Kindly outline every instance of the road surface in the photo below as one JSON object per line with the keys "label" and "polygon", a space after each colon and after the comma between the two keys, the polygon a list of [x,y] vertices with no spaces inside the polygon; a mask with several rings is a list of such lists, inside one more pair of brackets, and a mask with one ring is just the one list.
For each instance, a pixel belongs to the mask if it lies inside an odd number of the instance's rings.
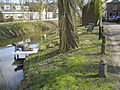
{"label": "road surface", "polygon": [[111,70],[108,70],[112,73],[116,74],[116,78],[115,78],[117,82],[115,82],[116,87],[115,85],[116,89],[116,90],[120,90],[120,24],[118,24],[111,22],[112,23],[108,22],[104,22],[104,24],[108,31],[108,37],[110,41],[108,41],[108,43],[111,47],[112,54],[111,57],[112,57],[110,61],[109,62],[110,66],[109,69]]}

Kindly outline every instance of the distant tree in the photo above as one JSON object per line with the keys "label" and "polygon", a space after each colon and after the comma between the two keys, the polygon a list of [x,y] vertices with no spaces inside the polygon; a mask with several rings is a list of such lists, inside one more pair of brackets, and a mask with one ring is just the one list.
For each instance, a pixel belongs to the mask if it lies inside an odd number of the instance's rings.
{"label": "distant tree", "polygon": [[84,0],[76,0],[76,9],[77,7],[76,13],[78,18],[77,20],[80,24],[82,21],[82,12],[84,5]]}
{"label": "distant tree", "polygon": [[23,4],[29,6],[29,10],[32,12],[41,12],[43,10],[44,6],[43,2],[37,1],[39,2],[31,2],[27,1],[29,2],[25,2],[25,4]]}
{"label": "distant tree", "polygon": [[102,10],[103,8],[103,4],[106,3],[107,0],[91,0],[95,2],[94,4],[95,4],[96,11],[99,12],[95,14],[99,17],[99,39],[101,39],[102,35],[102,30],[103,24],[102,20],[103,10]]}
{"label": "distant tree", "polygon": [[97,11],[99,11],[97,14],[99,18],[99,27],[102,27],[103,23],[102,25],[102,0],[94,0],[95,4],[94,2],[96,10]]}
{"label": "distant tree", "polygon": [[76,0],[76,3],[79,7],[80,8],[82,9],[86,0]]}
{"label": "distant tree", "polygon": [[39,0],[33,1],[35,0],[31,1],[33,0],[26,0],[24,4],[25,5],[29,6],[29,11],[32,12],[39,12],[39,17],[41,17],[41,12],[44,10],[45,6],[45,2],[44,4],[43,0]]}
{"label": "distant tree", "polygon": [[[48,7],[49,5],[49,9],[51,9],[51,10],[53,13],[53,18],[56,18],[56,12],[58,9],[58,2],[56,1],[52,1],[54,2],[49,3]],[[49,11],[50,10],[48,10],[48,11]]]}
{"label": "distant tree", "polygon": [[[41,13],[45,8],[46,13],[46,17],[47,19],[48,10],[51,9],[52,9],[52,10],[54,14],[54,10],[55,11],[57,7],[55,6],[57,6],[57,2],[54,2],[57,0],[35,0],[37,1],[31,0],[26,0],[25,5],[28,5],[31,12],[37,12]],[[51,6],[52,6],[52,7],[51,8]]]}
{"label": "distant tree", "polygon": [[[46,14],[46,18],[49,18],[47,17],[49,9],[52,9],[52,12],[54,13],[56,5],[56,3],[54,3],[58,0],[44,0],[45,4],[46,2],[45,6]],[[52,8],[51,7],[52,4]]]}

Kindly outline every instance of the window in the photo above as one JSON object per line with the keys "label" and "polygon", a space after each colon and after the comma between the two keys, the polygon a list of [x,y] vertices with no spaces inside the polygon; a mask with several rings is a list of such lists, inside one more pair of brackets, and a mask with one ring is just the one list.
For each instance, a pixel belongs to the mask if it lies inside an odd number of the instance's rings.
{"label": "window", "polygon": [[120,16],[120,12],[118,12],[118,16]]}
{"label": "window", "polygon": [[111,12],[109,16],[112,16],[112,14]]}
{"label": "window", "polygon": [[3,8],[5,10],[10,10],[10,5],[4,5]]}
{"label": "window", "polygon": [[117,10],[117,6],[113,6],[113,10]]}
{"label": "window", "polygon": [[7,19],[11,17],[8,15],[5,16],[6,20]]}
{"label": "window", "polygon": [[24,10],[29,10],[29,6],[24,6],[24,8],[23,6]]}
{"label": "window", "polygon": [[116,12],[113,12],[113,16],[116,16]]}
{"label": "window", "polygon": [[18,18],[22,18],[22,16],[18,16]]}
{"label": "window", "polygon": [[21,10],[21,6],[15,6],[14,8],[17,10]]}

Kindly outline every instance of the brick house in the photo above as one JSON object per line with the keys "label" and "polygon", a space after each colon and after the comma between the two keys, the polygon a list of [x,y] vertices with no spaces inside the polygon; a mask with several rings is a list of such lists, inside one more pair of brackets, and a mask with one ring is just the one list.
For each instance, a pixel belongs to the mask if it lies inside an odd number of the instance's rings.
{"label": "brick house", "polygon": [[120,13],[120,1],[118,0],[114,0],[106,4],[106,9],[107,13],[106,11],[107,15],[107,21],[110,17],[111,18],[118,16]]}

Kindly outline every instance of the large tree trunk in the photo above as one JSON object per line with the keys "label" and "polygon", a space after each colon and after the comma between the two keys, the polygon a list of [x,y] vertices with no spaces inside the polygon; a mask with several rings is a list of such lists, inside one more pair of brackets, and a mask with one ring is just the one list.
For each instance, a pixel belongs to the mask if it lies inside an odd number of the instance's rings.
{"label": "large tree trunk", "polygon": [[60,40],[60,44],[59,48],[61,52],[65,52],[70,50],[73,49],[77,48],[78,46],[78,40],[79,42],[77,35],[75,33],[75,0],[58,0],[59,14],[59,32]]}

